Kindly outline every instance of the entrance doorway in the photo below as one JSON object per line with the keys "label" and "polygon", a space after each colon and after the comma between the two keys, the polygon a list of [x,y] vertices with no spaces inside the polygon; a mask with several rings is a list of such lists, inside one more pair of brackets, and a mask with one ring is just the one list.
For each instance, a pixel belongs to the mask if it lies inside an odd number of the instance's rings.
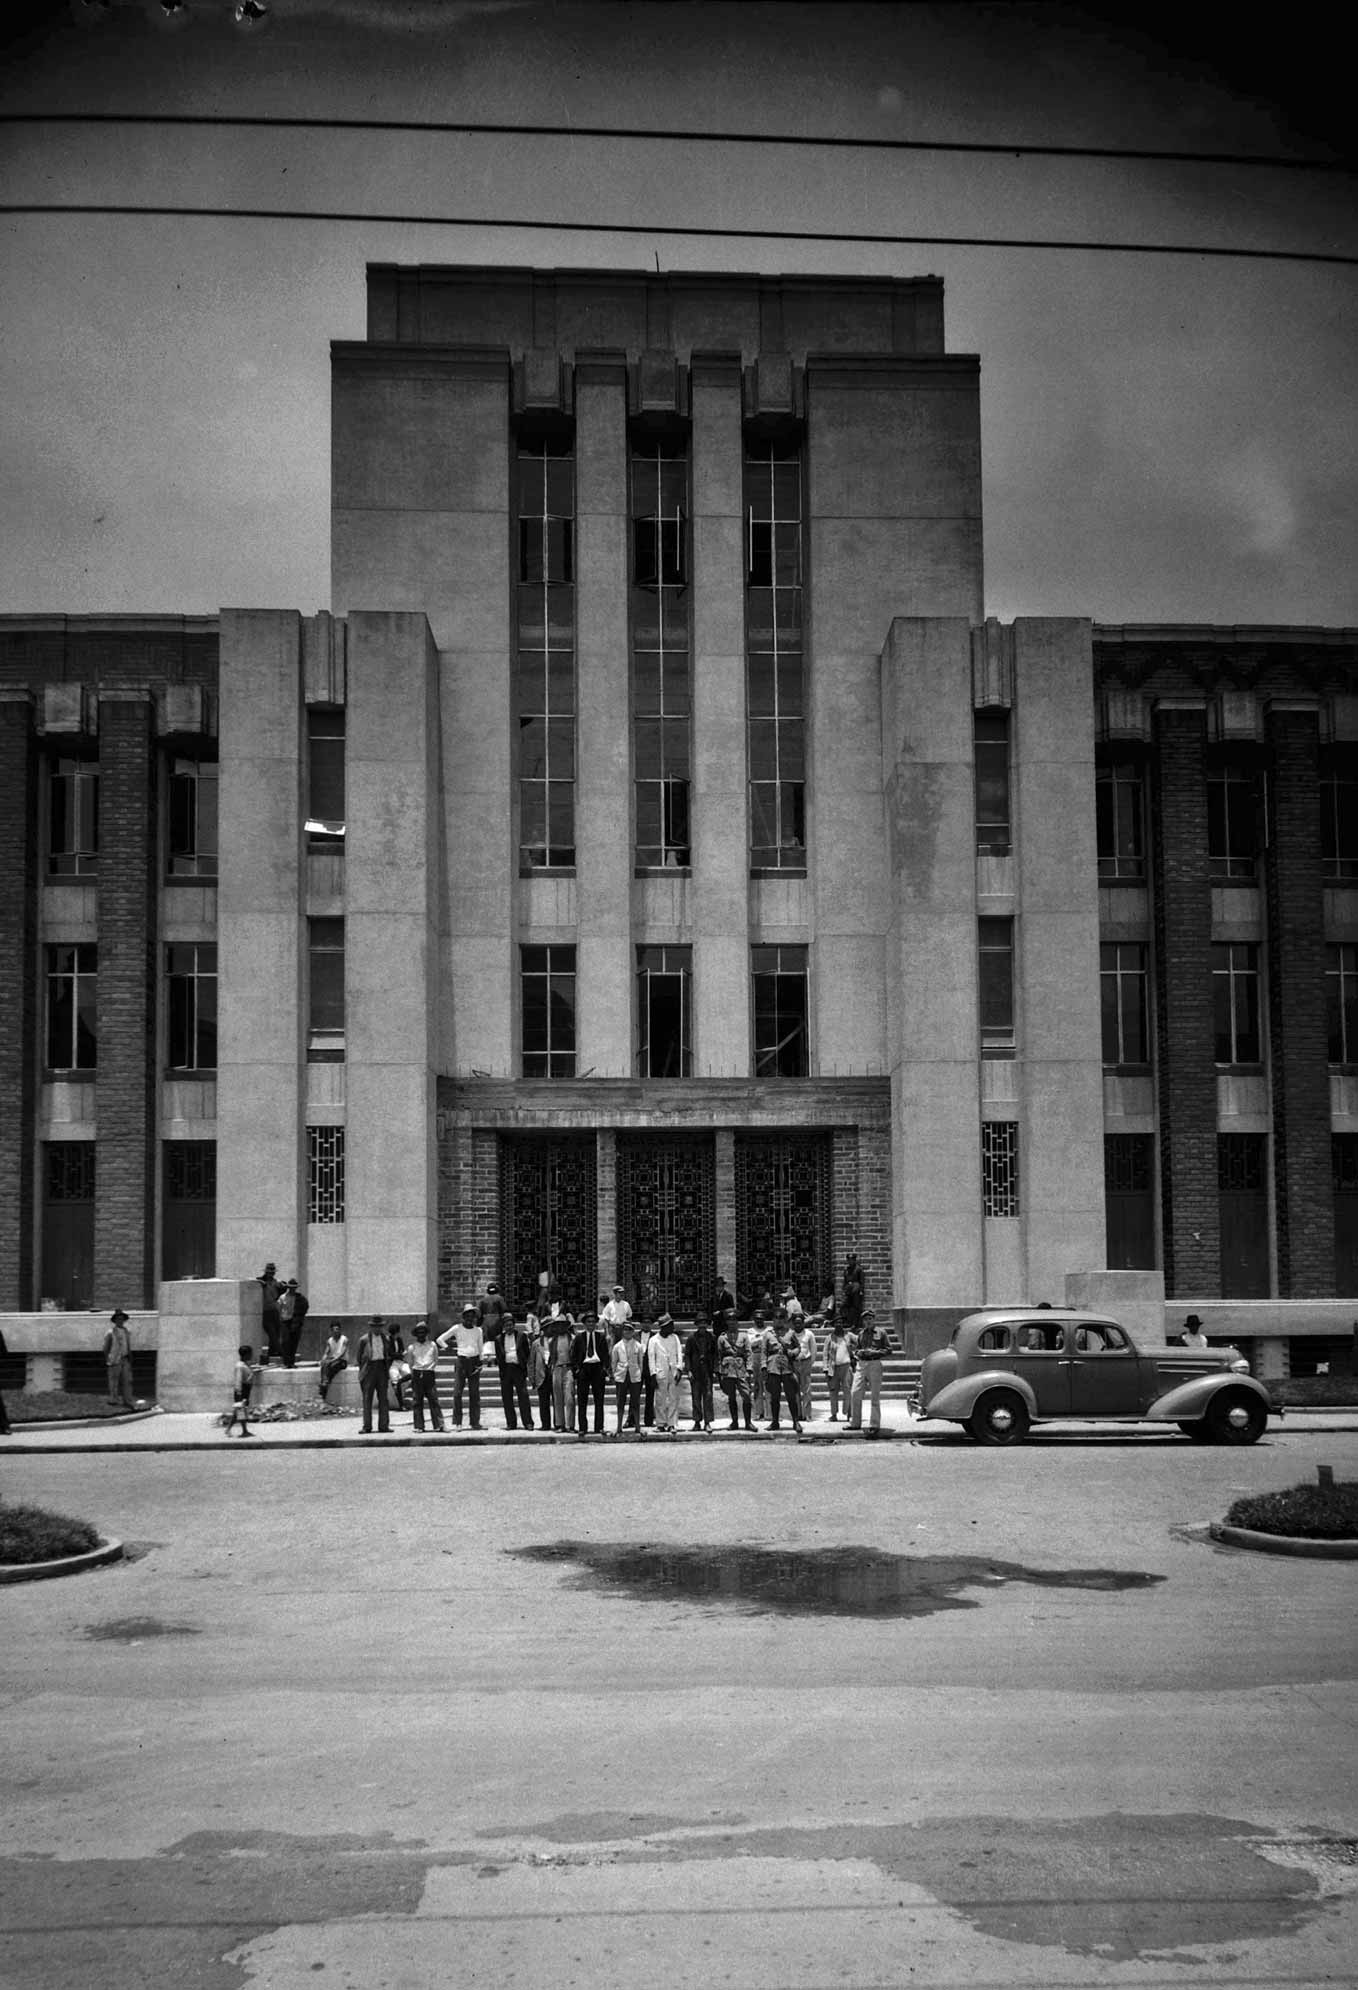
{"label": "entrance doorway", "polygon": [[619,1275],[634,1302],[647,1303],[687,1320],[710,1303],[716,1275],[715,1190],[714,1144],[709,1136],[662,1138],[620,1135],[617,1144],[617,1207]]}
{"label": "entrance doorway", "polygon": [[736,1253],[737,1291],[758,1296],[768,1289],[776,1298],[790,1282],[809,1310],[832,1288],[832,1153],[830,1134],[738,1135],[735,1141]]}
{"label": "entrance doorway", "polygon": [[597,1288],[596,1142],[593,1135],[555,1138],[506,1138],[501,1141],[501,1262],[506,1296],[519,1316],[542,1302],[541,1273],[548,1275],[553,1293],[576,1315],[594,1304]]}

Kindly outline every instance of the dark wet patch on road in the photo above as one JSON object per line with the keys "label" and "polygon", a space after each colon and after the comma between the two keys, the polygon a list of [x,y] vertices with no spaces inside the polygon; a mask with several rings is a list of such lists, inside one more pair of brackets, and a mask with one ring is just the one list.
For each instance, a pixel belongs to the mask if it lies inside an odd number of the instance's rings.
{"label": "dark wet patch on road", "polygon": [[590,1844],[644,1839],[664,1832],[715,1827],[736,1828],[748,1821],[742,1813],[713,1813],[706,1817],[672,1816],[651,1813],[605,1810],[596,1812],[564,1814],[544,1822],[500,1826],[479,1831],[476,1837],[498,1841],[531,1839],[561,1844]]}
{"label": "dark wet patch on road", "polygon": [[93,1640],[134,1643],[161,1637],[184,1637],[201,1635],[200,1628],[189,1624],[172,1622],[148,1616],[135,1616],[110,1620],[86,1626],[84,1635]]}
{"label": "dark wet patch on road", "polygon": [[[985,1817],[930,1819],[911,1825],[763,1829],[672,1841],[664,1847],[667,1859],[679,1862],[724,1861],[741,1857],[818,1861],[867,1860],[894,1879],[928,1891],[985,1936],[1118,1962],[1148,1958],[1194,1960],[1187,1950],[1288,1936],[1322,1908],[1322,1888],[1313,1868],[1333,1841],[1323,1837],[1282,1839],[1246,1821],[1196,1814],[1152,1816],[1116,1813],[1071,1821]],[[654,1847],[620,1852],[621,1865],[652,1860]]]}
{"label": "dark wet patch on road", "polygon": [[423,1840],[397,1841],[388,1833],[303,1836],[272,1830],[198,1831],[147,1857],[119,1859],[0,1858],[0,1981],[17,1984],[192,1983],[196,1990],[243,1990],[257,1978],[248,1964],[225,1959],[261,1935],[295,1923],[326,1923],[373,1914],[414,1915],[432,1868],[484,1864],[484,1853],[432,1851]]}
{"label": "dark wet patch on road", "polygon": [[518,1557],[542,1563],[580,1564],[575,1586],[620,1592],[650,1600],[678,1597],[760,1613],[887,1618],[921,1617],[938,1611],[978,1608],[978,1598],[960,1593],[1019,1583],[1038,1587],[1107,1592],[1144,1589],[1165,1582],[1164,1576],[1136,1571],[1101,1569],[1041,1570],[987,1556],[900,1555],[865,1547],[791,1551],[750,1546],[720,1547],[659,1546],[563,1540],[508,1551]]}

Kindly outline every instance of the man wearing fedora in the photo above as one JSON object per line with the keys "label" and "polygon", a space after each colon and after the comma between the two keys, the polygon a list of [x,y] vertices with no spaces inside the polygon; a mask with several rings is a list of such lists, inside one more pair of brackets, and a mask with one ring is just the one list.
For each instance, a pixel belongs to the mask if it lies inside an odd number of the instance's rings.
{"label": "man wearing fedora", "polygon": [[132,1380],[131,1344],[127,1326],[129,1315],[118,1307],[110,1316],[110,1327],[104,1338],[103,1349],[107,1372],[107,1399],[110,1404],[131,1408],[136,1406]]}
{"label": "man wearing fedora", "polygon": [[1202,1329],[1202,1321],[1196,1313],[1190,1313],[1186,1318],[1181,1332],[1180,1341],[1185,1348],[1206,1349],[1209,1344]]}
{"label": "man wearing fedora", "polygon": [[374,1400],[377,1407],[379,1435],[390,1431],[388,1395],[390,1364],[396,1349],[396,1337],[381,1315],[374,1315],[358,1344],[357,1359],[362,1405],[362,1429],[365,1434],[372,1434],[372,1415]]}

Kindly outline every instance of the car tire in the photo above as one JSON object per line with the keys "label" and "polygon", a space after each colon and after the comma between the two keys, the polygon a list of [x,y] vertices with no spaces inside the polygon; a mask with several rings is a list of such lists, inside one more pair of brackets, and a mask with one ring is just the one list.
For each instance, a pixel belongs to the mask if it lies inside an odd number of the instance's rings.
{"label": "car tire", "polygon": [[1202,1423],[1206,1441],[1238,1445],[1252,1444],[1260,1438],[1267,1427],[1267,1409],[1255,1396],[1239,1389],[1227,1389],[1219,1392],[1208,1405]]}
{"label": "car tire", "polygon": [[1028,1432],[1030,1422],[1029,1413],[1021,1397],[1009,1390],[992,1390],[980,1397],[967,1424],[975,1440],[983,1445],[1002,1446],[1022,1442]]}
{"label": "car tire", "polygon": [[1211,1434],[1204,1420],[1199,1419],[1191,1421],[1185,1420],[1179,1422],[1178,1427],[1185,1436],[1196,1442],[1205,1442],[1210,1440]]}

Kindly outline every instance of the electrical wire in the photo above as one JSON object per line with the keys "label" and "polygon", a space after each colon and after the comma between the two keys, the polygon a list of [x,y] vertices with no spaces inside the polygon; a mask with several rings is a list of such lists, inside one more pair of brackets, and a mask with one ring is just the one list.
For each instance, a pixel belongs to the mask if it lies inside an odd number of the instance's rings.
{"label": "electrical wire", "polygon": [[0,215],[109,216],[369,224],[376,226],[442,227],[719,240],[758,240],[897,247],[930,246],[1173,256],[1358,266],[1358,255],[1332,252],[1156,242],[934,234],[552,220],[502,216],[434,215],[324,210],[125,203],[42,203],[0,202]]}
{"label": "electrical wire", "polygon": [[608,126],[184,113],[53,112],[0,112],[0,124],[109,124],[295,130],[356,131],[473,136],[520,136],[681,144],[727,144],[905,153],[922,152],[1001,156],[1010,158],[1043,157],[1239,167],[1350,175],[1358,171],[1353,163],[1250,153],[1183,152],[1165,149],[953,140],[936,140]]}

